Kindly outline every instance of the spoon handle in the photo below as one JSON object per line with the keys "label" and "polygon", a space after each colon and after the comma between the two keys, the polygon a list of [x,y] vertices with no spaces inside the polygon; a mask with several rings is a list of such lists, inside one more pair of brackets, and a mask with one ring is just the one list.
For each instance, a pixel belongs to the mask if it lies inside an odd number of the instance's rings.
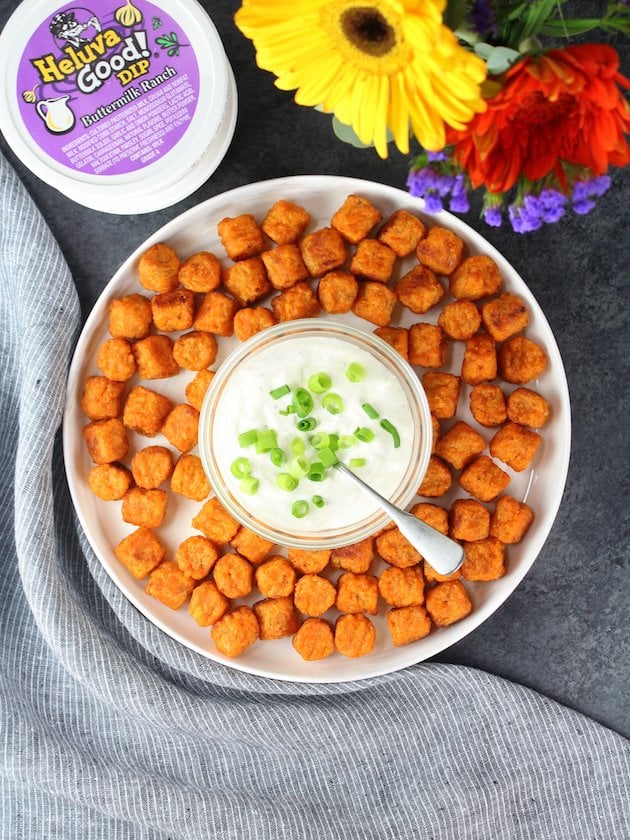
{"label": "spoon handle", "polygon": [[377,502],[382,509],[387,513],[403,535],[422,555],[439,575],[448,575],[459,569],[463,561],[464,555],[463,549],[460,544],[452,540],[413,515],[402,510],[388,501],[343,464],[339,462],[334,466],[358,485]]}

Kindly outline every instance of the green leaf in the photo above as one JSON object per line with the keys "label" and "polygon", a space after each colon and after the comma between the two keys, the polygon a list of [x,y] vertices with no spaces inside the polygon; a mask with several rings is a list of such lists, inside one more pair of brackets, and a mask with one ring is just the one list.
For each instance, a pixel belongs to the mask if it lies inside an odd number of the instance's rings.
{"label": "green leaf", "polygon": [[336,116],[333,116],[332,123],[333,131],[336,137],[342,141],[351,145],[357,148],[369,148],[374,144],[366,144],[361,141],[354,131],[352,127],[339,121]]}
{"label": "green leaf", "polygon": [[495,47],[486,60],[489,75],[499,75],[509,69],[509,67],[520,59],[521,55],[518,51],[504,47]]}
{"label": "green leaf", "polygon": [[468,10],[468,4],[467,0],[448,0],[446,8],[444,12],[443,19],[444,24],[453,31],[457,29],[464,18]]}

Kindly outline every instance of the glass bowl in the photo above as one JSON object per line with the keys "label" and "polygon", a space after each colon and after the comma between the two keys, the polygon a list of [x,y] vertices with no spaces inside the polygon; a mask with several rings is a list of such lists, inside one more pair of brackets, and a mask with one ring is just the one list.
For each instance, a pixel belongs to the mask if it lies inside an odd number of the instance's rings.
{"label": "glass bowl", "polygon": [[[321,527],[309,529],[297,518],[294,527],[270,523],[247,507],[248,496],[232,491],[236,481],[230,474],[230,465],[216,449],[221,447],[221,438],[225,443],[226,419],[221,417],[221,401],[231,385],[238,388],[238,372],[244,370],[243,366],[273,346],[274,352],[290,341],[295,351],[295,338],[312,344],[314,372],[318,370],[316,344],[323,339],[335,339],[348,345],[348,361],[359,353],[368,353],[394,376],[407,403],[412,422],[409,458],[401,478],[393,491],[387,494],[388,500],[404,509],[414,498],[425,474],[431,453],[432,435],[431,415],[426,395],[414,370],[391,346],[376,336],[341,322],[326,319],[304,319],[282,323],[258,333],[231,353],[218,370],[210,385],[201,409],[199,424],[199,452],[206,475],[217,497],[229,513],[245,527],[276,544],[308,550],[331,549],[358,542],[376,533],[387,525],[389,520],[385,513],[374,508],[374,503],[365,495],[365,510],[360,502],[352,508],[357,512],[356,520],[344,523],[342,527]],[[319,493],[318,485],[314,484],[310,492]],[[355,490],[349,479],[348,494]],[[238,453],[247,456],[247,450]]]}

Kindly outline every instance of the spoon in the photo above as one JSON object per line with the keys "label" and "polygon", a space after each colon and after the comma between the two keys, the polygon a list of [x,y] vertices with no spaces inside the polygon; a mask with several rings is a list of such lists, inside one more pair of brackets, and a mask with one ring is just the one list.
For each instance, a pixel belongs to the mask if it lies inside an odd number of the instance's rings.
{"label": "spoon", "polygon": [[361,479],[343,464],[338,462],[334,465],[338,470],[351,479],[376,501],[381,508],[386,512],[412,546],[419,551],[437,573],[441,575],[448,575],[459,569],[463,562],[464,554],[462,546],[441,533],[413,515],[392,504]]}

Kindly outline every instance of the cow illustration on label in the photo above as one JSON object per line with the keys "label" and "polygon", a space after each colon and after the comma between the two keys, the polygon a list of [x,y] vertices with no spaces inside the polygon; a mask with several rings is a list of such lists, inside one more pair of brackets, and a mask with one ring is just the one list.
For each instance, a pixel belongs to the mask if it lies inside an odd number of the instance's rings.
{"label": "cow illustration on label", "polygon": [[[71,8],[57,13],[50,21],[50,31],[60,46],[67,45],[77,47],[88,42],[95,34],[102,31],[100,20],[91,12],[85,9]],[[86,21],[77,20],[77,14],[82,16],[90,15]],[[92,34],[83,34],[92,29]]]}

